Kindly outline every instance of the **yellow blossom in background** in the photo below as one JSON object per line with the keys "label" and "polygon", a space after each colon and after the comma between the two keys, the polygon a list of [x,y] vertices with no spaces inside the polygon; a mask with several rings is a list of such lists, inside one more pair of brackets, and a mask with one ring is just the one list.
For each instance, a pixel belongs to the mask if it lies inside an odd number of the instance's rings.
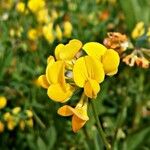
{"label": "yellow blossom in background", "polygon": [[24,130],[25,128],[25,122],[26,121],[22,120],[19,122],[19,126],[21,130]]}
{"label": "yellow blossom in background", "polygon": [[25,11],[25,3],[21,2],[18,2],[16,6],[16,10],[21,13],[24,13]]}
{"label": "yellow blossom in background", "polygon": [[10,36],[13,37],[15,36],[15,31],[12,27],[9,32]]}
{"label": "yellow blossom in background", "polygon": [[4,126],[5,127],[3,123],[3,122],[0,121],[0,132],[1,134],[4,130]]}
{"label": "yellow blossom in background", "polygon": [[50,19],[48,12],[48,9],[44,8],[42,9],[37,12],[37,19],[39,23],[48,23]]}
{"label": "yellow blossom in background", "polygon": [[58,14],[56,10],[51,10],[51,20],[53,21],[57,19],[58,18]]}
{"label": "yellow blossom in background", "polygon": [[145,31],[144,26],[144,22],[139,22],[139,24],[138,22],[132,32],[132,34],[131,34],[133,39],[135,39],[143,35]]}
{"label": "yellow blossom in background", "polygon": [[59,25],[57,25],[56,28],[56,36],[59,41],[63,40],[62,39],[63,34],[61,29]]}
{"label": "yellow blossom in background", "polygon": [[43,29],[43,34],[45,38],[49,43],[53,43],[53,42],[55,38],[53,30],[53,23],[49,23],[49,24],[44,26]]}
{"label": "yellow blossom in background", "polygon": [[27,126],[28,126],[32,128],[34,124],[33,119],[31,118],[27,120],[26,121]]}
{"label": "yellow blossom in background", "polygon": [[16,107],[12,109],[12,114],[16,115],[21,111],[21,107]]}
{"label": "yellow blossom in background", "polygon": [[89,119],[88,115],[87,114],[87,109],[88,101],[87,97],[83,94],[79,102],[78,103],[75,108],[70,107],[72,106],[66,105],[65,105],[58,109],[58,111],[57,111],[59,115],[64,116],[72,116],[72,128],[74,132],[76,132],[85,125],[85,124]]}
{"label": "yellow blossom in background", "polygon": [[8,112],[6,112],[3,116],[5,121],[9,120],[11,118],[11,114]]}
{"label": "yellow blossom in background", "polygon": [[11,9],[13,5],[13,0],[1,0],[0,3],[0,4],[2,7],[3,8],[7,9]]}
{"label": "yellow blossom in background", "polygon": [[33,41],[37,39],[38,33],[36,29],[35,28],[31,28],[31,30],[30,28],[27,34],[29,40],[33,40]]}
{"label": "yellow blossom in background", "polygon": [[63,33],[65,37],[69,38],[70,37],[71,37],[72,32],[73,28],[71,23],[69,21],[65,21],[63,25],[64,27],[64,33]]}
{"label": "yellow blossom in background", "polygon": [[27,6],[28,4],[28,8],[34,13],[37,13],[40,9],[44,8],[45,4],[45,0],[29,0]]}
{"label": "yellow blossom in background", "polygon": [[15,128],[16,124],[16,123],[13,118],[7,122],[7,126],[8,130],[13,130]]}
{"label": "yellow blossom in background", "polygon": [[2,108],[6,107],[7,103],[7,99],[3,96],[0,96],[0,109],[4,109]]}
{"label": "yellow blossom in background", "polygon": [[33,112],[30,110],[26,110],[25,112],[29,118],[33,117]]}

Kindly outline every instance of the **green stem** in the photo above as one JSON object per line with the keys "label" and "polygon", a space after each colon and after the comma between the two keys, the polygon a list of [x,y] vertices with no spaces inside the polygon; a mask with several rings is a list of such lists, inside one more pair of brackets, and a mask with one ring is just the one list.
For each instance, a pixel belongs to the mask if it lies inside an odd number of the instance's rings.
{"label": "green stem", "polygon": [[92,101],[91,99],[92,103],[91,101],[93,113],[96,121],[98,131],[100,135],[105,146],[107,150],[110,150],[111,149],[111,145],[109,143],[106,138],[106,136],[103,130],[100,122],[99,119],[95,106],[93,99]]}

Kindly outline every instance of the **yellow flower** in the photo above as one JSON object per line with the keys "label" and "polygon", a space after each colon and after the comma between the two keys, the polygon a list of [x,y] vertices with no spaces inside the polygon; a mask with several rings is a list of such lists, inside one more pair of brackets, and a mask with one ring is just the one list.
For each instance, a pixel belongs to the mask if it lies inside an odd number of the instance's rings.
{"label": "yellow flower", "polygon": [[48,9],[44,8],[44,9],[39,10],[37,14],[37,19],[39,23],[48,23],[50,18],[49,17],[48,13]]}
{"label": "yellow flower", "polygon": [[62,39],[62,31],[59,25],[57,25],[56,28],[56,37],[59,38],[57,39],[61,41]]}
{"label": "yellow flower", "polygon": [[96,98],[97,94],[100,90],[100,88],[99,83],[100,83],[104,80],[104,76],[105,76],[103,67],[100,61],[97,60],[90,56],[84,56],[86,57],[81,57],[76,61],[74,66],[73,68],[73,72],[74,82],[80,87],[84,87],[84,91],[87,96],[91,98]]}
{"label": "yellow flower", "polygon": [[30,29],[29,30],[27,34],[29,40],[33,40],[33,41],[37,39],[38,33],[36,29],[32,28]]}
{"label": "yellow flower", "polygon": [[47,88],[48,89],[47,93],[50,98],[55,101],[60,102],[65,102],[71,97],[73,90],[72,86],[70,84],[66,83],[65,78],[65,65],[64,61],[57,61],[55,62],[53,57],[51,55],[51,58],[49,58],[48,63],[46,70],[46,75],[41,75],[39,78],[39,82],[43,88]]}
{"label": "yellow flower", "polygon": [[116,74],[118,70],[119,62],[120,64],[120,59],[118,53],[112,49],[108,49],[105,53],[103,57],[102,55],[102,62],[104,69],[104,70],[106,74],[111,76],[112,75]]}
{"label": "yellow flower", "polygon": [[4,96],[0,96],[0,109],[3,109],[7,104],[7,100]]}
{"label": "yellow flower", "polygon": [[58,18],[58,14],[56,10],[51,10],[51,20],[54,21]]}
{"label": "yellow flower", "polygon": [[8,130],[13,130],[15,128],[16,124],[16,123],[13,116],[12,115],[10,119],[9,117],[9,120],[7,122],[7,126]]}
{"label": "yellow flower", "polygon": [[7,121],[11,119],[12,115],[8,112],[6,112],[3,116],[5,121]]}
{"label": "yellow flower", "polygon": [[85,98],[84,94],[81,98],[81,99],[78,104],[77,104],[75,108],[70,107],[72,106],[66,105],[65,105],[58,109],[58,114],[62,116],[72,116],[72,128],[74,132],[76,132],[84,126],[85,124],[89,119],[89,118],[87,114],[87,108],[88,100],[86,96]]}
{"label": "yellow flower", "polygon": [[21,111],[21,107],[16,107],[12,109],[12,114],[16,115]]}
{"label": "yellow flower", "polygon": [[34,124],[33,119],[31,118],[27,120],[26,119],[26,124],[30,127],[32,128]]}
{"label": "yellow flower", "polygon": [[28,4],[28,8],[34,13],[37,13],[40,9],[44,8],[45,4],[45,1],[43,0],[29,0],[27,6]]}
{"label": "yellow flower", "polygon": [[22,120],[19,122],[19,126],[21,130],[24,130],[25,128],[25,122],[26,121]]}
{"label": "yellow flower", "polygon": [[43,29],[43,34],[45,38],[49,43],[53,43],[54,39],[55,39],[53,31],[53,23],[49,23],[49,24],[44,26]]}
{"label": "yellow flower", "polygon": [[88,42],[90,43],[86,43],[83,47],[83,48],[88,55],[94,57],[92,58],[97,58],[103,65],[104,70],[106,75],[113,75],[117,73],[119,64],[120,63],[120,59],[119,55],[115,50],[111,49],[107,49],[106,47],[99,43],[95,42]]}
{"label": "yellow flower", "polygon": [[31,110],[27,110],[25,111],[27,115],[29,118],[33,117],[33,112]]}
{"label": "yellow flower", "polygon": [[133,39],[135,39],[143,35],[145,31],[144,26],[144,22],[139,22],[139,24],[138,22],[132,32],[132,34],[131,34]]}
{"label": "yellow flower", "polygon": [[24,13],[25,11],[25,3],[21,2],[18,2],[16,6],[16,10],[21,13]]}
{"label": "yellow flower", "polygon": [[0,132],[1,134],[4,130],[4,126],[3,122],[0,121]]}
{"label": "yellow flower", "polygon": [[71,37],[72,31],[73,28],[71,23],[69,21],[65,21],[64,24],[64,36],[68,38]]}
{"label": "yellow flower", "polygon": [[82,42],[76,39],[72,39],[74,40],[70,40],[68,44],[64,45],[63,44],[59,44],[55,49],[55,56],[57,60],[68,60],[66,61],[72,60],[81,48],[82,46]]}

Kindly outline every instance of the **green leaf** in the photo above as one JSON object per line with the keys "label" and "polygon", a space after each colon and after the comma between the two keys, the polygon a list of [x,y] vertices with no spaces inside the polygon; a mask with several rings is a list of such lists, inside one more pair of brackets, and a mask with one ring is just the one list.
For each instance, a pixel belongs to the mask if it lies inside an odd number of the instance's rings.
{"label": "green leaf", "polygon": [[127,146],[124,147],[127,147],[128,150],[134,150],[138,149],[138,148],[143,142],[147,140],[149,135],[150,135],[150,127],[145,127],[147,128],[144,128],[135,132],[131,134],[127,137],[125,143],[123,144]]}

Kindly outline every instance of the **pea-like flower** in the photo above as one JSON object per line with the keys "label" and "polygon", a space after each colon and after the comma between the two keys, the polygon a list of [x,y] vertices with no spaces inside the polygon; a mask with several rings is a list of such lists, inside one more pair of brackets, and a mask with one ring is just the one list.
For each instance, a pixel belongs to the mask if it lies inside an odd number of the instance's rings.
{"label": "pea-like flower", "polygon": [[87,97],[83,94],[79,102],[78,103],[75,108],[72,107],[68,105],[65,105],[58,109],[58,114],[62,116],[72,116],[72,128],[74,132],[76,132],[85,125],[85,124],[89,119],[88,115],[87,114],[87,109],[88,101]]}
{"label": "pea-like flower", "polygon": [[43,88],[49,89],[47,91],[48,96],[52,99],[52,100],[60,102],[64,102],[68,100],[71,96],[73,92],[73,88],[70,84],[66,83],[65,78],[65,65],[64,61],[58,60],[60,61],[55,61],[53,57],[51,55],[51,59],[50,57],[49,60],[46,70],[46,74],[39,77],[39,82]]}
{"label": "pea-like flower", "polygon": [[90,43],[86,43],[83,47],[83,48],[88,55],[94,57],[92,58],[97,58],[103,65],[104,70],[106,75],[110,75],[109,76],[113,75],[117,73],[119,64],[120,62],[120,58],[118,54],[115,50],[111,49],[107,49],[106,47],[99,43],[95,42],[88,42]]}
{"label": "pea-like flower", "polygon": [[73,70],[73,75],[75,83],[80,87],[84,87],[84,91],[87,96],[91,98],[96,98],[97,94],[100,90],[99,82],[100,84],[104,79],[105,74],[104,73],[103,67],[100,61],[97,60],[90,56],[86,56],[78,59],[75,64]]}

